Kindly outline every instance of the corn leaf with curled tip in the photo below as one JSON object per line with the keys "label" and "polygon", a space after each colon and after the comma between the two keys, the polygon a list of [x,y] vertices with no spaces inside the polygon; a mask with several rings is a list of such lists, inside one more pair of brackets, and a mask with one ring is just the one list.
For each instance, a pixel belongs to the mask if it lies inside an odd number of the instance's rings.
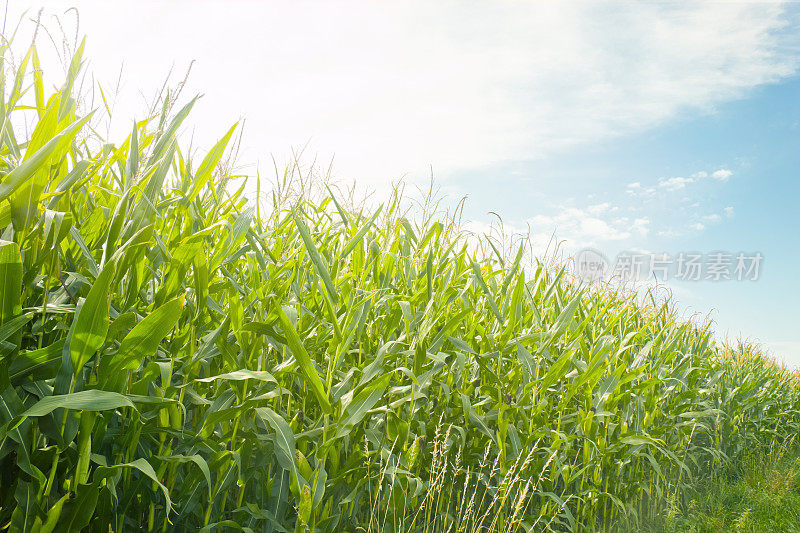
{"label": "corn leaf with curled tip", "polygon": [[166,486],[161,483],[157,474],[150,463],[142,457],[128,463],[117,464],[110,466],[102,466],[98,467],[93,476],[93,482],[99,482],[106,478],[112,476],[116,470],[130,468],[135,469],[147,476],[153,483],[155,487],[159,488],[163,494],[166,504],[166,513],[168,517],[172,510],[172,502],[169,491]]}
{"label": "corn leaf with curled tip", "polygon": [[187,456],[179,454],[172,454],[174,455],[162,456],[158,456],[158,459],[163,461],[177,463],[181,464],[190,462],[196,464],[203,474],[208,490],[208,495],[209,501],[212,497],[212,491],[213,489],[210,470],[207,462],[201,455],[197,454]]}
{"label": "corn leaf with curled tip", "polygon": [[298,480],[298,484],[302,484],[303,477],[298,470],[295,460],[296,452],[296,447],[295,436],[291,428],[284,418],[273,410],[267,407],[255,409],[257,414],[274,432],[275,452],[279,465],[286,470],[290,471],[292,477]]}

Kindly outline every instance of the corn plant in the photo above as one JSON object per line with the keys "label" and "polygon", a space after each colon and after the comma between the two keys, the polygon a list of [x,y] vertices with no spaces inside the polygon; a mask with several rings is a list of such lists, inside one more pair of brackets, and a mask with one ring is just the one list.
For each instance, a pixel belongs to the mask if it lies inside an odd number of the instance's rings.
{"label": "corn plant", "polygon": [[[478,249],[459,231],[455,217],[432,211],[407,213],[398,190],[379,208],[359,207],[330,190],[315,196],[296,186],[296,167],[289,167],[265,202],[247,201],[254,188],[261,199],[261,184],[239,184],[224,163],[235,126],[207,153],[197,158],[180,148],[177,133],[196,101],[177,107],[168,95],[154,114],[134,123],[129,136],[117,144],[99,137],[71,95],[83,61],[80,46],[60,88],[47,96],[35,47],[13,70],[3,63],[0,150],[0,531],[454,531],[601,530],[654,514],[696,476],[757,445],[766,446],[798,431],[800,391],[795,377],[746,346],[734,350],[717,347],[707,326],[680,320],[668,302],[643,302],[617,289],[582,286],[571,279],[566,265],[523,264],[524,246],[505,254],[487,238]],[[28,136],[14,127],[14,116],[33,115],[35,126]]]}

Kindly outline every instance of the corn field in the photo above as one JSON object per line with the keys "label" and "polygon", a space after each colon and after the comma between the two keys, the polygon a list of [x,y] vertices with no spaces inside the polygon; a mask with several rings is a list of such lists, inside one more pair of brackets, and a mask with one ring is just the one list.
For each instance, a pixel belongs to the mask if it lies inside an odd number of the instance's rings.
{"label": "corn field", "polygon": [[[3,61],[0,147],[0,531],[381,531],[594,531],[630,527],[681,494],[683,485],[750,449],[793,437],[800,424],[800,388],[794,376],[748,347],[723,348],[713,342],[709,328],[680,319],[667,302],[643,301],[619,291],[573,283],[565,266],[538,263],[522,268],[524,246],[506,254],[485,238],[477,249],[459,232],[454,217],[428,212],[412,216],[402,210],[399,192],[378,209],[358,208],[329,191],[318,197],[291,189],[289,168],[264,203],[248,201],[248,186],[236,187],[225,163],[234,128],[200,159],[182,150],[175,137],[196,100],[179,107],[167,96],[157,113],[133,124],[130,135],[118,144],[98,136],[89,113],[80,117],[73,93],[82,63],[82,46],[75,54],[62,87],[48,95],[35,48],[13,69]],[[29,134],[13,126],[21,113],[35,117]]]}

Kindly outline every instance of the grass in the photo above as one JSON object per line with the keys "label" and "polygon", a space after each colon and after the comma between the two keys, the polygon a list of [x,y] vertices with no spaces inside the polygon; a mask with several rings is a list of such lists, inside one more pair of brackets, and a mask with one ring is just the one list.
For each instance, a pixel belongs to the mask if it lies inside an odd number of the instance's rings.
{"label": "grass", "polygon": [[[152,115],[133,123],[130,135],[118,143],[99,136],[71,93],[81,70],[82,46],[78,47],[64,83],[48,95],[34,47],[13,66],[4,45],[0,142],[0,487],[0,531],[226,531],[593,531],[644,524],[699,480],[800,430],[800,387],[795,376],[747,345],[728,348],[714,344],[708,324],[687,322],[651,293],[645,300],[609,287],[586,287],[571,281],[567,265],[524,261],[525,241],[511,248],[485,237],[476,242],[459,231],[457,213],[443,213],[430,203],[408,211],[399,189],[374,211],[288,167],[262,202],[253,204],[226,162],[233,129],[199,158],[181,149],[176,134],[196,100],[178,106],[176,93],[165,93]],[[33,128],[14,128],[27,116]]]}
{"label": "grass", "polygon": [[664,512],[665,516],[649,524],[641,526],[637,530],[653,533],[689,532],[704,533],[748,532],[757,533],[784,533],[800,531],[800,452],[796,446],[777,446],[766,454],[753,454],[746,457],[734,468],[702,480],[683,498],[687,501],[682,507],[675,503]]}

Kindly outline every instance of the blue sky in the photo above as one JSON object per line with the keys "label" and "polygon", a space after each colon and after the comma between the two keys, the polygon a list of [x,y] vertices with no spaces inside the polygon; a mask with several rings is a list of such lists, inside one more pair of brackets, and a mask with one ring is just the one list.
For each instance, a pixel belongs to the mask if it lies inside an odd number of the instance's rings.
{"label": "blue sky", "polygon": [[[588,245],[613,258],[619,251],[761,253],[764,258],[758,281],[669,282],[679,307],[714,318],[721,337],[759,340],[792,366],[800,366],[798,214],[800,155],[800,6],[783,2],[594,3],[438,2],[226,2],[122,2],[77,1],[80,24],[64,2],[44,2],[43,21],[61,43],[53,16],[59,16],[68,41],[87,34],[88,69],[110,96],[114,113],[108,123],[110,137],[123,141],[133,117],[141,117],[171,67],[175,84],[194,62],[184,94],[203,93],[184,134],[198,148],[208,147],[241,117],[247,120],[239,160],[245,172],[271,174],[273,156],[280,165],[290,160],[293,148],[306,146],[305,161],[333,162],[333,177],[383,196],[398,178],[423,185],[432,170],[449,203],[468,195],[465,213],[471,229],[486,230],[496,211],[510,230],[531,231],[541,250],[554,232],[568,255]],[[62,62],[41,34],[39,42],[47,74],[58,72]],[[25,6],[10,2],[6,24],[16,24]],[[98,95],[85,94],[85,107],[98,107]],[[16,41],[28,45],[30,22]]]}
{"label": "blue sky", "polygon": [[[533,234],[560,229],[567,243],[587,237],[580,245],[596,246],[609,258],[624,250],[647,250],[675,255],[680,252],[760,252],[764,257],[761,274],[757,281],[671,282],[679,308],[704,315],[710,312],[720,338],[756,340],[793,366],[800,366],[800,308],[796,299],[800,293],[800,206],[800,77],[792,76],[781,82],[756,89],[746,97],[720,105],[708,113],[682,116],[647,131],[582,146],[543,158],[450,175],[453,191],[469,194],[466,215],[478,221],[486,211],[502,212],[505,224],[520,228],[523,221],[531,221]],[[557,217],[570,209],[582,211],[577,217],[604,219],[646,217],[649,221],[647,234],[616,240],[590,235]],[[690,177],[700,172],[713,173],[721,168],[732,173],[725,181],[695,178],[679,190],[670,190],[658,184],[674,177]],[[656,189],[655,197],[645,199],[628,193],[630,182]],[[607,208],[596,215],[586,212],[603,203],[618,208],[612,216]],[[631,224],[619,224],[615,231],[623,231]],[[545,218],[537,229],[536,218]],[[492,176],[490,187],[486,186],[487,176]]]}

